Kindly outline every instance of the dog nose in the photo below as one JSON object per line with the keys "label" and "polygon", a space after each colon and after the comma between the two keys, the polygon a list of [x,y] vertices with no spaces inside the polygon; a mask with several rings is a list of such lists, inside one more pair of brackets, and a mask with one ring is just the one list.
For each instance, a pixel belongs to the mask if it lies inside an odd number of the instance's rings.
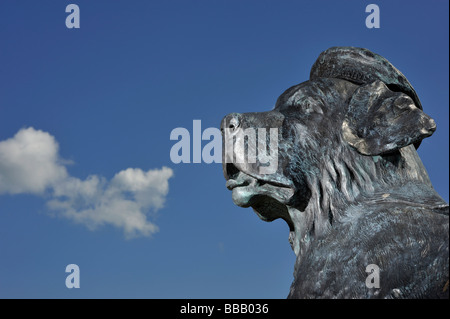
{"label": "dog nose", "polygon": [[231,133],[236,131],[239,127],[241,123],[242,115],[243,114],[237,113],[230,113],[222,119],[221,126],[220,128],[223,135],[225,129],[229,130]]}

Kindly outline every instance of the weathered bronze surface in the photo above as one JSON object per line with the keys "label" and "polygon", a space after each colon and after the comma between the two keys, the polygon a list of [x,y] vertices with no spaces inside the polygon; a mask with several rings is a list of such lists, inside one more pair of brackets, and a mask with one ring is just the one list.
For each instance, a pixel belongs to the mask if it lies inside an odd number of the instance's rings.
{"label": "weathered bronze surface", "polygon": [[[277,148],[270,147],[271,155],[276,154],[276,169],[268,175],[260,172],[265,165],[260,158],[238,162],[223,146],[223,171],[234,202],[241,207],[250,207],[266,222],[282,217],[290,227],[289,241],[297,257],[294,269],[294,278],[288,298],[448,298],[449,262],[449,206],[433,188],[426,171],[416,151],[422,139],[431,136],[436,128],[435,122],[422,111],[422,106],[415,91],[403,74],[382,57],[365,49],[350,47],[334,47],[323,52],[311,68],[310,80],[291,87],[279,97],[272,111],[253,113],[231,113],[222,120],[221,128],[224,133],[223,145],[241,139],[246,141],[233,145],[234,156],[245,156],[250,150],[259,154],[269,143],[269,134],[262,136],[257,129],[277,129]],[[376,264],[380,268],[378,288],[366,285],[366,266]],[[250,143],[241,133],[247,134],[251,128],[267,144]]]}

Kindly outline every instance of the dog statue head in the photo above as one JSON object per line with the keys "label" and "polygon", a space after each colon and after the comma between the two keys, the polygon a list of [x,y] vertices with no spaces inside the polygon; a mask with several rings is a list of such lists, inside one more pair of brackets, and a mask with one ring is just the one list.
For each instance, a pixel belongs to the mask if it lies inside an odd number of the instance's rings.
{"label": "dog statue head", "polygon": [[253,113],[232,113],[224,117],[221,124],[223,135],[223,169],[227,187],[231,190],[234,203],[242,207],[252,207],[262,220],[271,221],[282,217],[290,227],[290,242],[297,257],[307,249],[312,239],[325,236],[342,217],[346,207],[374,194],[402,193],[407,185],[413,185],[415,190],[429,194],[428,198],[438,202],[442,200],[433,190],[426,171],[416,151],[422,139],[431,136],[436,128],[435,121],[422,111],[422,107],[415,91],[404,75],[384,58],[366,49],[351,47],[334,47],[322,52],[312,68],[309,80],[289,88],[279,97],[273,110]]}

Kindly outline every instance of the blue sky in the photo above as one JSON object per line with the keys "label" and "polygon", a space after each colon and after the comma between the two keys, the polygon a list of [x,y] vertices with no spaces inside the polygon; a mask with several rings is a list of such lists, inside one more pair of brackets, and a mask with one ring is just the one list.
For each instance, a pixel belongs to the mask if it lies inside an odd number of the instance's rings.
{"label": "blue sky", "polygon": [[[0,153],[7,154],[9,162],[0,163],[3,181],[0,185],[0,298],[285,298],[289,292],[295,258],[288,242],[288,226],[281,221],[263,222],[250,210],[235,206],[226,187],[220,164],[173,164],[170,159],[170,131],[181,126],[192,132],[193,120],[201,120],[202,128],[218,127],[223,116],[231,112],[269,111],[281,93],[290,86],[308,80],[310,68],[321,51],[333,46],[355,46],[367,48],[385,57],[404,74],[416,89],[424,109],[437,122],[437,132],[422,143],[419,152],[436,190],[448,203],[449,167],[449,33],[448,1],[268,1],[218,1],[103,1],[97,0],[49,1],[1,0],[0,5],[0,141]],[[81,267],[80,289],[67,289],[65,267],[73,263]],[[380,8],[380,29],[367,29],[365,6],[375,2]],[[76,3],[80,9],[80,29],[66,29],[66,5]],[[24,143],[39,145],[24,156],[14,157]]]}

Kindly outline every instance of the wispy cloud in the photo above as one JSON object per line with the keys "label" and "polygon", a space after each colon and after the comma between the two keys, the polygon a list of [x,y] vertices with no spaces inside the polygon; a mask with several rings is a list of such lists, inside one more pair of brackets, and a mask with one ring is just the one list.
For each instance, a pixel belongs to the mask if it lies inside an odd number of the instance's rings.
{"label": "wispy cloud", "polygon": [[149,236],[158,231],[158,227],[148,219],[150,212],[162,208],[169,190],[168,180],[173,176],[173,171],[166,167],[145,171],[139,168],[128,168],[119,172],[110,180],[98,175],[92,175],[83,180],[69,175],[66,168],[67,162],[60,158],[58,144],[54,137],[48,133],[31,127],[19,130],[14,137],[0,142],[0,194],[5,193],[13,194],[28,193],[44,196],[48,199],[47,206],[59,215],[85,225],[90,229],[96,229],[100,226],[108,224],[122,228],[126,237],[141,236]]}

